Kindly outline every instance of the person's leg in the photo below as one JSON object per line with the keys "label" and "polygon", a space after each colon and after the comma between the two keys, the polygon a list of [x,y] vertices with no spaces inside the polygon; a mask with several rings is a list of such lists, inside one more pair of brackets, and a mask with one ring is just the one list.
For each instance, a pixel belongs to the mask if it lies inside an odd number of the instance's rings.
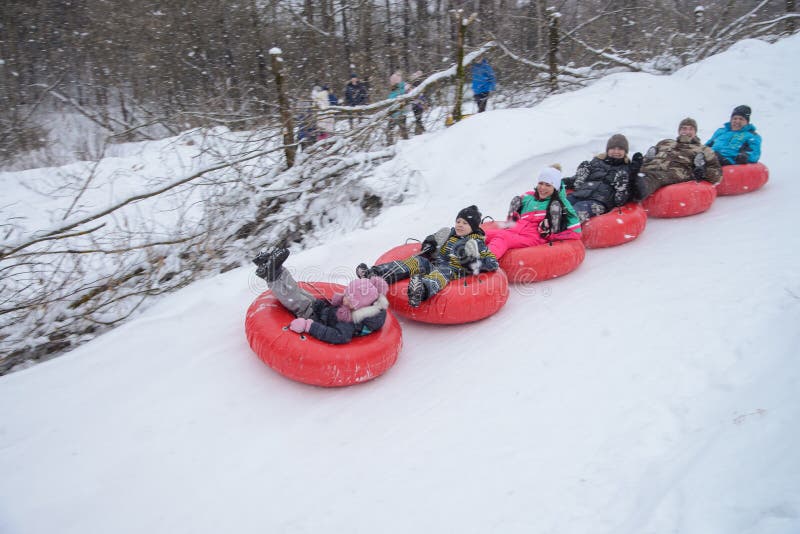
{"label": "person's leg", "polygon": [[499,259],[510,249],[522,248],[540,245],[546,243],[545,239],[532,229],[526,232],[518,232],[513,229],[500,231],[489,243],[488,235],[486,242],[488,247],[495,255]]}
{"label": "person's leg", "polygon": [[407,290],[408,300],[410,306],[416,308],[424,301],[432,297],[445,288],[453,274],[452,270],[446,263],[442,262],[431,267],[430,271],[426,274],[418,274],[411,277]]}
{"label": "person's leg", "polygon": [[648,197],[661,187],[661,182],[653,176],[642,173],[640,173],[634,177],[634,192],[633,201],[640,202]]}
{"label": "person's leg", "polygon": [[298,317],[307,318],[311,317],[313,310],[313,305],[316,299],[310,294],[298,286],[296,282],[287,269],[281,268],[280,275],[268,285],[273,294],[281,303],[286,308],[291,312]]}
{"label": "person's leg", "polygon": [[484,92],[485,93],[478,93],[473,96],[475,100],[478,108],[478,113],[485,112],[486,105],[488,98],[488,93]]}
{"label": "person's leg", "polygon": [[591,218],[606,212],[605,206],[601,203],[593,200],[580,200],[575,202],[571,202],[581,222],[584,222]]}
{"label": "person's leg", "polygon": [[406,124],[406,120],[405,116],[401,116],[403,117],[398,118],[398,125],[402,139],[408,139],[408,130]]}
{"label": "person's leg", "polygon": [[401,260],[397,260],[373,266],[369,271],[370,275],[381,276],[387,283],[391,284],[410,277],[416,275],[428,273],[431,269],[431,265],[428,259],[421,256],[414,256]]}

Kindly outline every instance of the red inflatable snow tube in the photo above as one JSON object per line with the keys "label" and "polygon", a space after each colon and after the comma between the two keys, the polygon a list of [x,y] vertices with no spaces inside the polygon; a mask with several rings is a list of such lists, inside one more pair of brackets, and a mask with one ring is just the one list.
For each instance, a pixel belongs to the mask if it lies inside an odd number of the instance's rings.
{"label": "red inflatable snow tube", "polygon": [[676,218],[694,215],[708,210],[715,200],[717,192],[715,186],[706,181],[692,181],[663,186],[641,203],[649,217],[668,218]]}
{"label": "red inflatable snow tube", "polygon": [[[580,239],[557,241],[542,245],[508,250],[499,261],[501,267],[506,273],[511,283],[525,283],[545,281],[568,274],[577,268],[583,261],[585,257],[585,247]],[[491,229],[502,228],[497,222],[489,222],[481,226],[485,229]]]}
{"label": "red inflatable snow tube", "polygon": [[[251,304],[246,314],[245,329],[249,344],[259,358],[280,374],[295,381],[318,386],[331,387],[346,386],[370,380],[384,373],[395,363],[402,345],[402,332],[397,320],[389,311],[382,329],[365,336],[354,337],[351,343],[336,345],[320,341],[307,334],[298,334],[288,329],[288,325],[295,317],[272,295],[271,291],[266,291]],[[344,291],[344,286],[323,282],[307,283],[299,282],[299,286],[313,294],[330,299],[335,293]]]}
{"label": "red inflatable snow tube", "polygon": [[582,224],[582,240],[586,248],[592,249],[610,247],[627,243],[637,238],[645,229],[647,218],[647,213],[639,203],[629,203],[617,208],[614,208],[607,213],[591,218]]}
{"label": "red inflatable snow tube", "polygon": [[723,196],[743,194],[757,190],[767,183],[769,176],[769,171],[767,167],[761,163],[752,163],[754,164],[732,165],[727,165],[722,167],[723,173],[723,177],[721,181],[717,186],[717,194]]}
{"label": "red inflatable snow tube", "polygon": [[[402,280],[391,285],[387,296],[391,309],[401,316],[421,322],[436,324],[460,324],[478,321],[494,314],[505,304],[508,298],[508,280],[505,273],[499,270],[492,272],[483,272],[476,276],[468,276],[450,281],[444,289],[433,297],[425,301],[416,308],[409,306],[407,292],[408,280]],[[375,264],[404,259],[419,253],[421,246],[418,242],[395,247],[385,253],[376,260]]]}

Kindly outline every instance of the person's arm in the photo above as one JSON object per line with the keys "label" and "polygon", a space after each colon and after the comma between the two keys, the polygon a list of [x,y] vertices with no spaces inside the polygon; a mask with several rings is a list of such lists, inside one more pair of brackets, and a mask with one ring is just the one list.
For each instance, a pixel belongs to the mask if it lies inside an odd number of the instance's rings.
{"label": "person's arm", "polygon": [[627,201],[630,195],[629,188],[630,178],[629,174],[630,170],[624,167],[615,170],[612,177],[611,184],[614,189],[614,206],[618,207],[624,205]]}
{"label": "person's arm", "polygon": [[745,163],[755,163],[759,161],[761,153],[761,136],[756,133],[752,133],[752,134],[747,141],[743,147],[747,146],[745,153],[747,157]]}
{"label": "person's arm", "polygon": [[486,244],[484,239],[481,239],[476,241],[479,249],[480,265],[480,271],[495,271],[500,267],[497,259]]}
{"label": "person's arm", "polygon": [[590,172],[590,161],[584,161],[580,163],[576,171],[575,176],[571,180],[572,189],[578,190],[584,187],[585,183],[589,176]]}
{"label": "person's arm", "polygon": [[434,253],[437,253],[446,242],[450,234],[450,227],[442,227],[441,229],[425,238],[422,243],[422,247],[420,253],[421,255],[428,256]]}
{"label": "person's arm", "polygon": [[308,333],[315,338],[328,343],[335,344],[344,344],[350,342],[355,332],[355,327],[354,323],[337,321],[336,326],[332,327],[324,325],[317,320],[311,323]]}
{"label": "person's arm", "polygon": [[702,150],[705,158],[705,175],[703,179],[713,184],[719,183],[722,178],[722,171],[721,162],[718,160],[717,155],[712,149],[706,147]]}

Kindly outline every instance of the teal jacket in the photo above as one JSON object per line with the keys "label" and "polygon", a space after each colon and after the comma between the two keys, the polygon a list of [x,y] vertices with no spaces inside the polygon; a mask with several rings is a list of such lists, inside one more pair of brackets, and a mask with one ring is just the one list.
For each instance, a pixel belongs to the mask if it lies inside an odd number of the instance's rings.
{"label": "teal jacket", "polygon": [[716,130],[712,136],[705,144],[720,155],[724,159],[719,163],[730,164],[734,164],[739,153],[744,153],[747,157],[746,163],[754,163],[758,162],[761,152],[761,136],[756,132],[756,128],[753,124],[748,124],[738,131],[733,131],[728,121],[723,127]]}

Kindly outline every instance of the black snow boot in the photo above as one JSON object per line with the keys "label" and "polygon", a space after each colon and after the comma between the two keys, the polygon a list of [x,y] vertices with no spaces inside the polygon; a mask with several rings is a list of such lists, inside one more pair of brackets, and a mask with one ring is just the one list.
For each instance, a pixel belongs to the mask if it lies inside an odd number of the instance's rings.
{"label": "black snow boot", "polygon": [[378,276],[384,279],[388,284],[392,284],[400,280],[408,277],[408,270],[404,263],[400,261],[392,261],[390,262],[374,266],[370,270],[370,276]]}
{"label": "black snow boot", "polygon": [[642,173],[638,173],[634,178],[633,183],[634,187],[633,198],[634,202],[640,202],[648,197],[658,189],[658,184],[657,180],[653,179]]}
{"label": "black snow boot", "polygon": [[364,263],[360,263],[356,268],[356,277],[360,279],[369,278],[374,275],[371,269]]}
{"label": "black snow boot", "polygon": [[278,277],[281,271],[283,264],[290,254],[289,250],[285,248],[275,248],[268,251],[262,251],[253,259],[253,263],[257,265],[256,275],[269,283],[275,281]]}
{"label": "black snow boot", "polygon": [[409,305],[413,308],[419,307],[422,301],[424,301],[426,296],[426,289],[424,284],[420,275],[416,275],[412,277],[411,276],[407,290]]}

